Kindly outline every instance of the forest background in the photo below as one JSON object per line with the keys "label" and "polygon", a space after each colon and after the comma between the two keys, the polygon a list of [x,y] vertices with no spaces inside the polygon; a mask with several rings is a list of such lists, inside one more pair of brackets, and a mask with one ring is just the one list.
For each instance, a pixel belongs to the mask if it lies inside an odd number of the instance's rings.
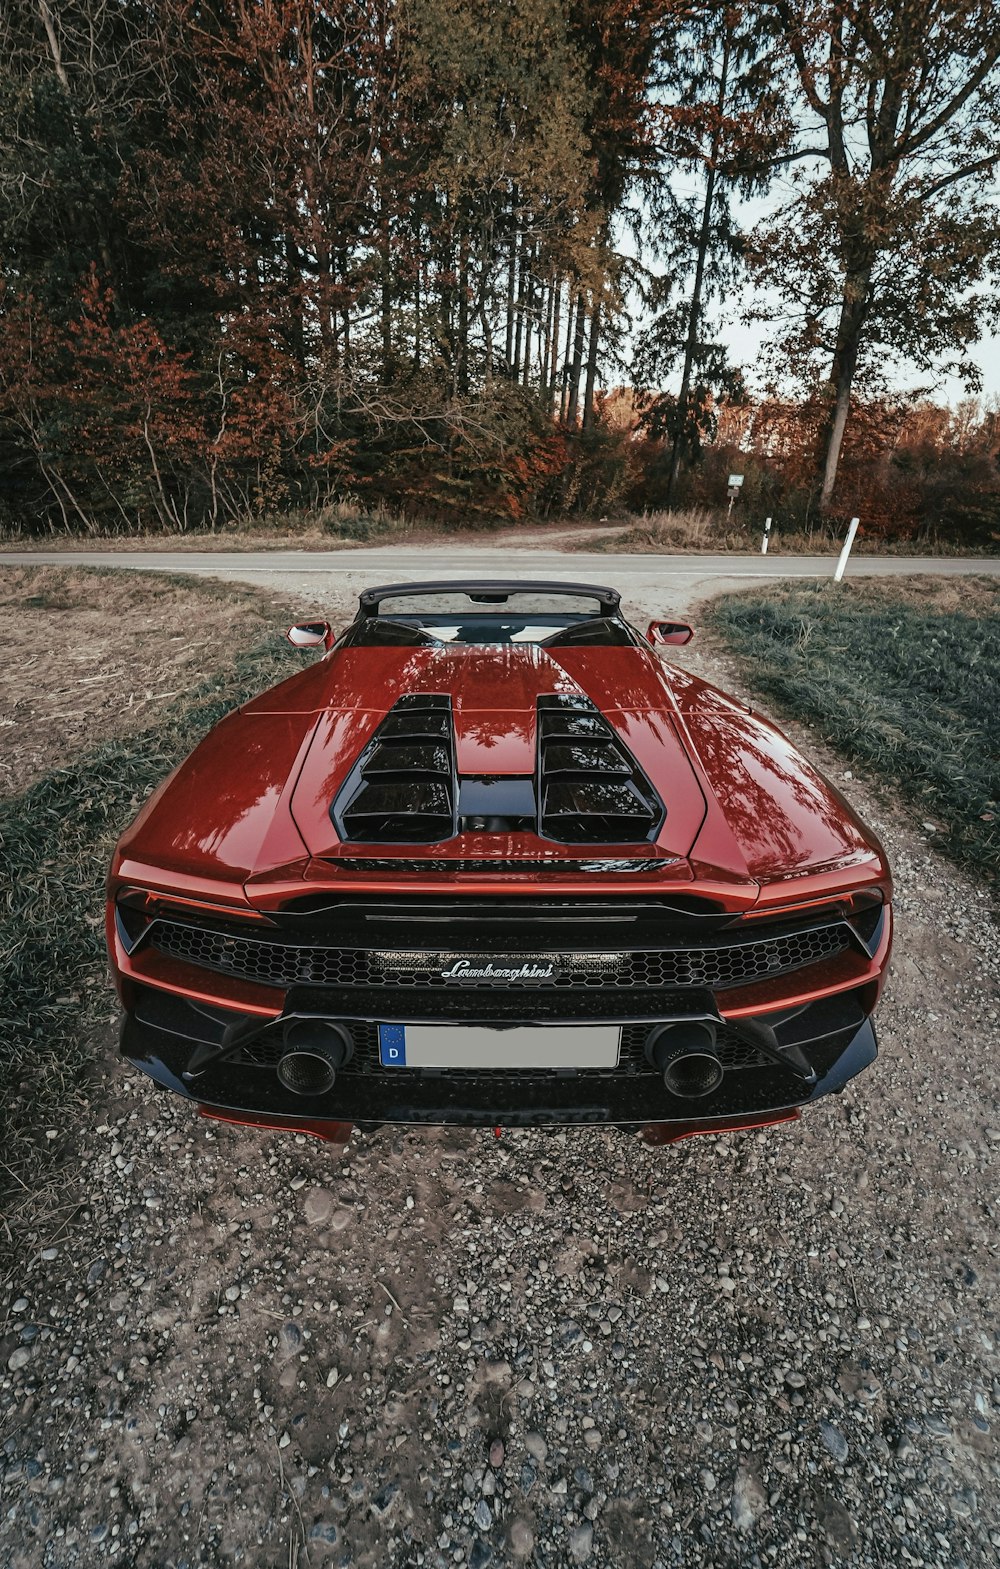
{"label": "forest background", "polygon": [[[632,0],[6,0],[0,29],[0,529],[8,535],[220,530],[306,516],[365,538],[373,518],[408,517],[464,528],[543,518],[724,506],[729,471],[746,475],[735,518],[823,530],[858,512],[870,536],[988,550],[1000,544],[1000,409],[982,398],[972,346],[997,323],[1000,10],[992,0],[780,0],[754,5]],[[767,348],[755,366],[733,364],[724,329],[748,303],[759,319]],[[933,398],[942,376],[957,377],[969,393],[951,407]]]}

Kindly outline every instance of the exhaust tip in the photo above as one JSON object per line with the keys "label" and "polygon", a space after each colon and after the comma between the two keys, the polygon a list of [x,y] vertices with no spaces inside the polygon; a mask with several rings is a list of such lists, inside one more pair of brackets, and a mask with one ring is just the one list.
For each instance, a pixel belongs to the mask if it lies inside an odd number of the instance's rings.
{"label": "exhaust tip", "polygon": [[317,1096],[329,1092],[334,1085],[337,1071],[353,1054],[353,1040],[347,1028],[328,1020],[292,1020],[284,1029],[285,1051],[277,1065],[278,1081],[290,1092],[305,1096]]}
{"label": "exhaust tip", "polygon": [[710,1021],[692,1020],[661,1026],[650,1035],[646,1048],[647,1057],[662,1075],[666,1089],[677,1098],[700,1099],[713,1093],[721,1085],[724,1074],[722,1064],[715,1050],[716,1028]]}
{"label": "exhaust tip", "polygon": [[663,1074],[665,1086],[673,1094],[681,1098],[696,1099],[710,1094],[719,1087],[723,1078],[723,1068],[717,1056],[708,1052],[688,1053],[676,1059],[667,1066]]}

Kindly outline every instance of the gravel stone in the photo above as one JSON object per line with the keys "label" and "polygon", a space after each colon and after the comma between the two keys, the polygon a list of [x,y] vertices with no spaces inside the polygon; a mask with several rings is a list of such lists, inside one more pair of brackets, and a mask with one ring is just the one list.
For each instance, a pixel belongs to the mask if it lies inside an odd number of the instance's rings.
{"label": "gravel stone", "polygon": [[329,1221],[334,1209],[334,1203],[333,1196],[325,1189],[321,1187],[313,1187],[306,1195],[303,1208],[306,1220],[312,1226],[324,1225]]}
{"label": "gravel stone", "polygon": [[310,1527],[308,1535],[310,1541],[331,1545],[335,1545],[339,1537],[338,1527],[332,1523],[318,1522]]}
{"label": "gravel stone", "polygon": [[511,1551],[516,1558],[526,1558],[531,1554],[534,1548],[535,1538],[534,1533],[529,1523],[519,1518],[512,1521],[509,1530],[509,1538]]}
{"label": "gravel stone", "polygon": [[826,1421],[820,1421],[819,1430],[822,1442],[837,1464],[842,1464],[848,1459],[849,1447],[847,1440],[837,1427]]}
{"label": "gravel stone", "polygon": [[758,1476],[741,1466],[737,1471],[734,1479],[731,1506],[731,1516],[733,1524],[739,1532],[751,1530],[767,1507],[767,1495]]}
{"label": "gravel stone", "polygon": [[302,1331],[297,1324],[289,1321],[282,1324],[279,1333],[279,1353],[286,1358],[293,1356],[301,1350],[303,1343]]}
{"label": "gravel stone", "polygon": [[390,1483],[383,1487],[373,1498],[370,1505],[371,1512],[378,1521],[385,1521],[393,1511],[398,1502],[400,1489],[398,1483]]}
{"label": "gravel stone", "polygon": [[593,1526],[589,1521],[574,1528],[571,1532],[569,1538],[569,1549],[571,1557],[575,1563],[583,1563],[588,1561],[592,1553],[594,1532]]}
{"label": "gravel stone", "polygon": [[548,1452],[548,1446],[542,1435],[535,1431],[529,1431],[524,1438],[524,1447],[533,1460],[540,1464],[545,1464]]}

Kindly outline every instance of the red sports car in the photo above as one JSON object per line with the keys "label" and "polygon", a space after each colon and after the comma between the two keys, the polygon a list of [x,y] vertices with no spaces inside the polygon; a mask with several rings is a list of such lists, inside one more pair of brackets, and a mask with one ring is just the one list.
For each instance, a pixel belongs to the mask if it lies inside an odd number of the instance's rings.
{"label": "red sports car", "polygon": [[891,941],[890,874],[882,848],[840,795],[773,727],[721,691],[663,659],[657,648],[690,640],[689,626],[655,621],[644,638],[624,618],[612,588],[545,582],[468,581],[385,586],[362,593],[357,618],[337,637],[324,622],[291,628],[292,643],[326,648],[325,656],[224,719],[149,800],[117,846],[109,879],[108,943],[125,1014],[121,1051],[132,1062],[215,1117],[345,1139],[351,1124],[620,1125],[659,1143],[695,1132],[770,1124],[844,1085],[876,1057],[871,1015],[885,975]]}

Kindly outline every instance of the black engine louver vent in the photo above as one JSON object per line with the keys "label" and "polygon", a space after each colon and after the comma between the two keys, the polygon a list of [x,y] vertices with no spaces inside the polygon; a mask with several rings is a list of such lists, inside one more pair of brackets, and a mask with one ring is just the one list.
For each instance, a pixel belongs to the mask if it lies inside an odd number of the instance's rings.
{"label": "black engine louver vent", "polygon": [[454,732],[450,698],[446,695],[416,695],[398,699],[367,744],[331,807],[331,818],[342,840],[365,843],[436,843],[456,833],[456,782]]}
{"label": "black engine louver vent", "polygon": [[554,695],[538,699],[538,750],[540,829],[543,836],[559,842],[615,844],[649,840],[661,826],[665,812],[656,792],[607,720],[588,698]]}

